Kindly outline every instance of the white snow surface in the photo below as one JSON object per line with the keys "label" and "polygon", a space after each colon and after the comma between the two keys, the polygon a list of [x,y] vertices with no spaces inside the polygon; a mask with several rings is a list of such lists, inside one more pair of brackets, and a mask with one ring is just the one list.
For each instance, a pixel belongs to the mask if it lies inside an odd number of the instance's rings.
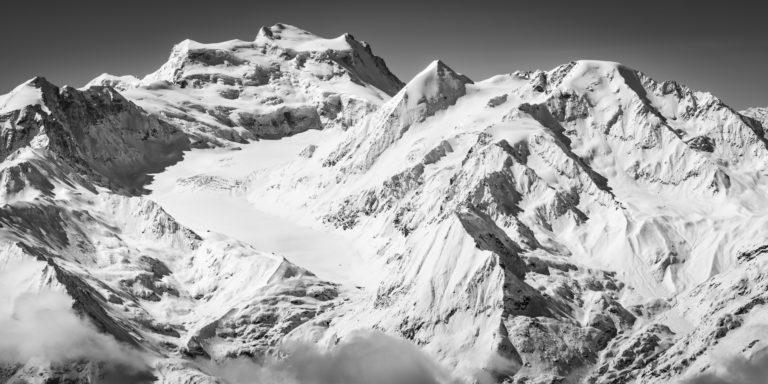
{"label": "white snow surface", "polygon": [[30,84],[34,80],[30,80],[18,86],[9,93],[5,95],[0,96],[0,114],[4,114],[14,110],[22,109],[23,107],[31,105],[43,105],[42,96],[40,89]]}
{"label": "white snow surface", "polygon": [[209,232],[225,234],[245,242],[262,251],[274,252],[286,257],[292,262],[310,270],[325,280],[349,285],[375,289],[378,282],[378,272],[373,261],[364,259],[350,236],[327,228],[308,226],[258,209],[248,202],[240,185],[250,173],[279,166],[297,158],[302,149],[313,143],[325,141],[330,136],[337,136],[340,132],[326,131],[313,131],[280,140],[261,140],[240,146],[241,150],[221,149],[206,150],[200,149],[192,150],[185,155],[185,160],[159,174],[148,188],[152,191],[147,197],[161,204],[166,211],[182,223],[204,236]]}
{"label": "white snow surface", "polygon": [[262,44],[274,44],[282,48],[291,49],[297,51],[316,51],[339,50],[346,50],[353,49],[347,41],[348,33],[333,39],[327,39],[319,37],[311,33],[289,25],[283,24],[278,24],[269,28],[263,27],[257,35],[255,41]]}

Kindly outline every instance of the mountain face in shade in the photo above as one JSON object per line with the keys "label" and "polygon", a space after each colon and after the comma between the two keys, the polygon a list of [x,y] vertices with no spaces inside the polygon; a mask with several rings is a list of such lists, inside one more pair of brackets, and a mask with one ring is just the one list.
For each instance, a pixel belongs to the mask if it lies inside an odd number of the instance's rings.
{"label": "mountain face in shade", "polygon": [[755,107],[756,108],[751,108],[741,112],[742,115],[748,117],[758,120],[765,127],[768,123],[768,107],[763,108]]}
{"label": "mountain face in shade", "polygon": [[[134,382],[183,383],[355,383],[666,383],[717,377],[729,361],[758,367],[765,354],[766,253],[768,233],[768,147],[765,109],[736,112],[714,96],[671,81],[659,82],[621,63],[576,60],[548,71],[514,72],[475,82],[437,59],[406,84],[397,79],[368,45],[347,34],[328,40],[285,24],[259,29],[256,40],[203,44],[187,40],[175,46],[167,63],[145,77],[102,75],[81,89],[59,88],[38,77],[1,96],[0,231],[0,329],[11,329],[29,343],[0,333],[0,383],[110,382],[118,371]],[[53,290],[82,324],[62,329],[48,327],[34,305]],[[92,345],[120,353],[72,353],[71,345]]]}

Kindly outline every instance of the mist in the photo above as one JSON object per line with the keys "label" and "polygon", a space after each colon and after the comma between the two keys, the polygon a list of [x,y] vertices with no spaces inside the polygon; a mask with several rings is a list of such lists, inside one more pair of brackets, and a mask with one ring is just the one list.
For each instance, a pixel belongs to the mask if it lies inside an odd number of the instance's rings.
{"label": "mist", "polygon": [[761,350],[750,358],[746,358],[740,355],[723,357],[716,360],[711,370],[703,374],[698,375],[685,381],[684,384],[768,384],[768,351]]}
{"label": "mist", "polygon": [[215,367],[209,367],[216,375],[221,377],[230,384],[252,384],[256,383],[273,384],[281,383],[293,384],[442,384],[458,382],[450,373],[412,343],[377,332],[360,331],[353,334],[326,352],[313,344],[301,343],[288,343],[281,348],[280,353],[285,358],[268,358],[259,363],[244,358],[229,361]]}
{"label": "mist", "polygon": [[140,352],[120,343],[110,335],[99,333],[91,323],[77,315],[72,308],[72,299],[62,292],[46,291],[38,293],[22,293],[13,302],[13,308],[10,314],[0,318],[0,363],[25,363],[32,359],[40,359],[54,363],[61,363],[84,360],[107,363],[129,373],[133,371],[146,371],[148,366]]}

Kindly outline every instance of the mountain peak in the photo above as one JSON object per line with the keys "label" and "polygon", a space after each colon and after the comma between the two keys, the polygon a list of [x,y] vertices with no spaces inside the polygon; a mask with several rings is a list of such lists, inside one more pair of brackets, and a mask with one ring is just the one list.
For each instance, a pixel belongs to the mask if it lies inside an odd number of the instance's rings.
{"label": "mountain peak", "polygon": [[38,75],[23,83],[23,84],[27,84],[34,87],[39,88],[52,85],[45,77]]}
{"label": "mountain peak", "polygon": [[142,80],[132,75],[117,76],[107,73],[103,73],[92,80],[83,87],[84,90],[93,86],[107,86],[123,91],[129,88],[138,86]]}
{"label": "mountain peak", "polygon": [[465,76],[456,72],[447,65],[442,60],[434,60],[429,65],[406,84],[405,90],[408,100],[409,106],[414,106],[425,100],[429,103],[441,98],[440,104],[453,104],[460,97],[465,94],[465,89],[467,84],[473,84],[472,80]]}
{"label": "mountain peak", "polygon": [[256,40],[263,39],[274,39],[278,40],[282,39],[299,38],[303,37],[306,38],[316,38],[319,37],[307,31],[292,25],[281,23],[277,23],[270,27],[261,26],[257,34]]}
{"label": "mountain peak", "polygon": [[255,44],[260,44],[274,46],[299,52],[308,52],[333,50],[340,51],[349,50],[353,48],[349,43],[350,34],[344,34],[334,39],[326,39],[294,26],[282,23],[278,23],[270,27],[261,27],[255,39]]}
{"label": "mountain peak", "polygon": [[315,34],[295,26],[283,23],[278,23],[270,27],[262,26],[258,32],[255,41],[258,42],[268,40],[286,40],[301,41],[322,40],[345,41],[350,42],[354,41],[360,43],[349,33],[344,33],[336,38],[332,39],[324,39]]}
{"label": "mountain peak", "polygon": [[442,81],[454,81],[466,84],[471,84],[475,83],[471,79],[464,75],[455,71],[440,59],[434,60],[411,81],[412,82],[417,79],[428,77],[433,77],[441,80]]}
{"label": "mountain peak", "polygon": [[[265,61],[276,63],[287,62],[300,55],[298,67],[303,67],[303,62],[309,55],[320,61],[333,62],[340,65],[361,83],[369,84],[390,96],[396,93],[404,84],[390,72],[383,60],[373,54],[369,45],[356,40],[349,34],[345,33],[338,37],[330,39],[323,38],[294,26],[279,23],[269,27],[261,27],[254,41],[231,40],[219,43],[201,43],[187,39],[175,45],[172,50],[168,61],[158,70],[141,80],[140,85],[150,85],[159,81],[176,83],[187,73],[193,73],[189,76],[200,81],[221,78],[226,83],[237,82],[236,78],[244,76],[254,75],[260,79],[246,79],[246,82],[262,82],[261,76],[268,76],[262,68],[271,67]],[[94,81],[112,83],[129,87],[139,85],[131,78],[109,76]],[[257,62],[256,70],[257,74],[252,73]]]}
{"label": "mountain peak", "polygon": [[37,76],[19,85],[6,95],[0,96],[0,114],[4,114],[11,111],[18,110],[30,105],[44,105],[44,95],[49,95],[57,92],[57,87],[51,83],[45,78],[41,76]]}

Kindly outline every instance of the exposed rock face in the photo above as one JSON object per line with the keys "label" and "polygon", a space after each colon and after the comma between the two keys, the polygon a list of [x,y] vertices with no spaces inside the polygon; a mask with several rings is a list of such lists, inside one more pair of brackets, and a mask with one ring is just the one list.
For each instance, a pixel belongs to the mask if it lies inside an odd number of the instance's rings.
{"label": "exposed rock face", "polygon": [[[95,87],[82,91],[67,87],[60,89],[39,76],[20,86],[39,93],[39,103],[8,112],[0,116],[1,132],[0,158],[6,160],[21,148],[46,149],[54,156],[58,156],[84,172],[93,173],[93,182],[130,191],[137,191],[148,182],[148,174],[158,172],[181,159],[183,151],[189,149],[189,140],[180,130],[146,113],[111,88]],[[22,172],[33,176],[37,173]],[[30,165],[16,165],[24,168]],[[39,175],[31,177],[39,179]]]}
{"label": "exposed rock face", "polygon": [[762,126],[764,127],[768,125],[768,108],[751,108],[740,112],[744,116],[752,118],[761,122]]}
{"label": "exposed rock face", "polygon": [[[367,45],[347,35],[325,40],[294,27],[280,24],[260,30],[255,40],[207,44],[185,41],[175,47],[168,62],[144,79],[103,75],[87,89],[58,88],[38,77],[0,98],[0,277],[10,280],[0,298],[11,304],[35,292],[54,290],[72,297],[72,308],[98,331],[149,357],[148,369],[133,381],[169,383],[220,383],[216,366],[233,358],[279,355],[280,343],[299,340],[332,349],[361,329],[373,329],[414,343],[450,372],[450,382],[556,383],[668,383],[711,369],[721,346],[753,359],[765,352],[765,311],[767,234],[768,147],[762,110],[736,112],[708,93],[697,92],[675,82],[657,82],[621,64],[595,61],[572,62],[553,69],[498,76],[476,83],[437,60],[404,86]],[[172,181],[173,198],[204,195],[218,209],[240,201],[271,215],[270,226],[285,218],[322,229],[324,235],[350,236],[361,245],[374,285],[362,287],[325,280],[278,255],[214,232],[190,230],[144,193],[152,174],[169,174],[172,166],[194,170]],[[114,369],[103,362],[22,359],[0,366],[2,382],[95,382]],[[281,161],[244,156],[249,162],[235,162],[233,153],[265,150],[278,157],[286,147],[263,145],[269,140],[291,140],[312,133],[323,140],[304,142]],[[243,150],[202,149],[183,155],[192,146],[233,146],[236,142]],[[235,173],[229,163],[249,167]],[[191,216],[205,223],[213,216]]]}

